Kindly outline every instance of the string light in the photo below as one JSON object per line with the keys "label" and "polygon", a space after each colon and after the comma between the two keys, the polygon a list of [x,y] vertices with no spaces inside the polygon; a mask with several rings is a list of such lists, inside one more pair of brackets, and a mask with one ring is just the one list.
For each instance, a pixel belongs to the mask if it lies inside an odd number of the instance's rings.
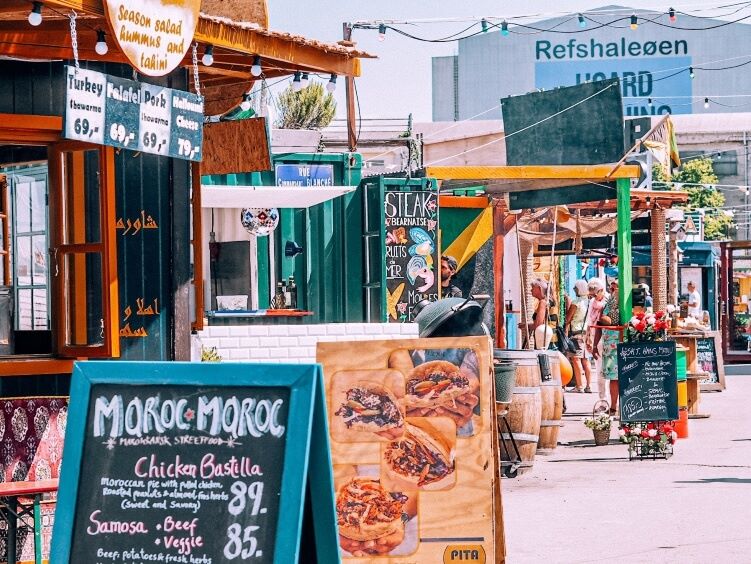
{"label": "string light", "polygon": [[331,93],[333,93],[336,89],[337,74],[331,74],[330,80],[329,81],[326,86],[326,90]]}
{"label": "string light", "polygon": [[28,16],[28,23],[33,26],[39,26],[42,22],[42,9],[43,5],[42,2],[34,1],[32,9]]}
{"label": "string light", "polygon": [[255,55],[251,69],[251,75],[255,77],[259,77],[262,73],[261,58],[259,55]]}
{"label": "string light", "polygon": [[675,22],[677,18],[675,10],[671,7],[669,10],[668,15],[669,13],[669,20],[674,23]]}
{"label": "string light", "polygon": [[308,86],[309,82],[309,73],[305,72],[303,72],[301,78],[301,88],[304,88]]}
{"label": "string light", "polygon": [[638,27],[638,19],[636,15],[637,14],[632,14],[630,18],[630,26],[629,26],[631,30],[636,30]]}
{"label": "string light", "polygon": [[249,92],[248,94],[247,92],[243,94],[243,98],[241,103],[240,106],[241,110],[246,111],[250,110],[251,106],[251,101],[250,103],[251,98]]}
{"label": "string light", "polygon": [[481,25],[482,31],[483,33],[487,32],[488,28],[488,23],[486,19],[484,17],[481,21]]}
{"label": "string light", "polygon": [[584,17],[580,12],[578,15],[578,19],[579,27],[583,29],[586,27],[586,21]]}
{"label": "string light", "polygon": [[653,103],[652,98],[648,98],[648,106],[651,107],[652,107]]}
{"label": "string light", "polygon": [[202,61],[203,65],[207,66],[211,66],[214,62],[213,49],[213,45],[207,45],[205,49],[204,53],[202,57]]}
{"label": "string light", "polygon": [[689,75],[692,80],[695,76],[694,70],[693,67],[689,67]]}
{"label": "string light", "polygon": [[385,40],[385,36],[386,32],[387,29],[385,24],[379,24],[378,31],[379,29],[378,40],[382,42]]}
{"label": "string light", "polygon": [[97,30],[97,42],[95,46],[95,51],[98,55],[103,56],[108,53],[108,46],[106,42],[106,38],[104,30]]}
{"label": "string light", "polygon": [[504,36],[509,36],[508,23],[504,20],[501,25],[501,34]]}
{"label": "string light", "polygon": [[707,109],[709,108],[709,98],[707,97],[705,97],[704,102],[704,108]]}
{"label": "string light", "polygon": [[301,90],[302,89],[301,78],[301,72],[297,70],[294,74],[294,79],[293,77],[292,85],[293,91],[297,92]]}

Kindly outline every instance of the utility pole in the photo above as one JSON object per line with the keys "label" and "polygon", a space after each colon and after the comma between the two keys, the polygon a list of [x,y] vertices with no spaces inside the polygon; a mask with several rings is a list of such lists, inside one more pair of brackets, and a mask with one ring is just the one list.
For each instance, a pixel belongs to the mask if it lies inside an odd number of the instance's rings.
{"label": "utility pole", "polygon": [[[355,105],[355,92],[354,77],[349,75],[345,77],[347,115],[346,116],[348,147],[350,152],[356,152],[357,148],[356,122]],[[343,25],[343,40],[338,43],[347,47],[354,47],[354,43],[351,38],[352,36],[352,27],[351,23],[345,22]]]}

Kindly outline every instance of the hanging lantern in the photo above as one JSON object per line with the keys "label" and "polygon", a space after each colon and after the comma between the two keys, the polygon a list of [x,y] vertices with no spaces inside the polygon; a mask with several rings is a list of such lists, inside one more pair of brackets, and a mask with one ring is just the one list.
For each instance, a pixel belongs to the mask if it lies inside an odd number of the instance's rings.
{"label": "hanging lantern", "polygon": [[279,210],[276,208],[243,208],[241,211],[241,223],[246,230],[251,234],[255,236],[267,236],[277,227],[279,220]]}

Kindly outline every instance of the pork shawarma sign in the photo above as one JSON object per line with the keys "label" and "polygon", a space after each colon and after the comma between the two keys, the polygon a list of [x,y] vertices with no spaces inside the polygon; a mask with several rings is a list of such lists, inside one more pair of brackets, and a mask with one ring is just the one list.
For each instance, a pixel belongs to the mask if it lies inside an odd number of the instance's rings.
{"label": "pork shawarma sign", "polygon": [[180,64],[191,45],[199,15],[201,0],[105,0],[106,12],[114,38],[132,65],[141,73],[150,76],[163,76],[168,74]]}

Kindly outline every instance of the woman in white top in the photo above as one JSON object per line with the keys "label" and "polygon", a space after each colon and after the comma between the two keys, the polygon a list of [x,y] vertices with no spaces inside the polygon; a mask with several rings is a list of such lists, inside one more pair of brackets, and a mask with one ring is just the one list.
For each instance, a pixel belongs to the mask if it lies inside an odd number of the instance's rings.
{"label": "woman in white top", "polygon": [[[573,369],[576,383],[575,392],[582,392],[591,393],[591,369],[585,353],[586,346],[585,342],[589,301],[588,292],[588,283],[584,280],[577,280],[574,286],[575,297],[567,302],[565,324],[568,335],[577,347],[576,353],[568,353]],[[586,386],[584,388],[582,374],[586,380]]]}

